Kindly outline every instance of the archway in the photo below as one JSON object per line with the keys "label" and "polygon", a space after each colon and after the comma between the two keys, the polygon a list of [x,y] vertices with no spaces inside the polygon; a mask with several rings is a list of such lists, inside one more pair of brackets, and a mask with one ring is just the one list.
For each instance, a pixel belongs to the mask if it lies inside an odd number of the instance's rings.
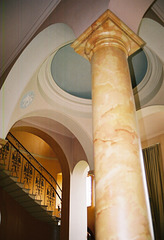
{"label": "archway", "polygon": [[71,176],[71,185],[70,190],[71,194],[70,205],[70,228],[69,239],[74,240],[79,239],[77,240],[82,240],[87,238],[87,214],[86,193],[86,179],[89,169],[89,167],[86,161],[81,161],[76,164],[76,165]]}
{"label": "archway", "polygon": [[58,157],[60,164],[62,172],[63,179],[62,190],[62,201],[61,220],[61,230],[60,235],[61,239],[68,239],[69,231],[69,206],[70,186],[70,172],[67,159],[63,151],[57,142],[50,136],[45,132],[42,131],[42,130],[32,127],[25,126],[19,127],[14,127],[13,125],[12,132],[17,131],[26,132],[31,133],[45,141],[51,148],[55,150],[55,152]]}

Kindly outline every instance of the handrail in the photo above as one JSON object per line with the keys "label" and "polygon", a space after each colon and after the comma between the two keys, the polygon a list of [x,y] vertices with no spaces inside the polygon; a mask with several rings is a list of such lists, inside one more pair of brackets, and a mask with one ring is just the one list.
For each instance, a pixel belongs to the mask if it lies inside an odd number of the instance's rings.
{"label": "handrail", "polygon": [[54,181],[56,185],[57,185],[60,190],[61,191],[62,191],[60,187],[55,179],[47,170],[48,169],[45,169],[43,165],[28,151],[15,137],[12,133],[11,135],[11,132],[9,132],[6,138],[8,140],[9,140],[8,137],[9,136],[11,136],[17,143],[18,141],[18,143],[25,151],[26,153],[27,151],[28,156],[29,154],[31,158],[32,157],[35,162],[50,176]]}
{"label": "handrail", "polygon": [[[62,191],[55,179],[28,151],[10,132],[6,138],[7,142],[0,151],[0,159],[6,168],[4,169],[9,171],[11,176],[17,177],[17,182],[22,183],[24,188],[28,190],[29,194],[33,194],[36,200],[41,200],[41,205],[47,206],[48,210],[52,211],[55,216],[59,218],[61,217],[62,197]],[[55,184],[55,186],[52,185]]]}
{"label": "handrail", "polygon": [[62,201],[62,200],[60,196],[54,187],[49,181],[50,180],[46,179],[46,178],[32,163],[25,157],[27,156],[24,156],[20,150],[14,146],[12,142],[8,139],[6,138],[11,145],[20,153],[23,158],[25,158],[28,163],[30,163],[30,166],[31,164],[33,168],[38,172],[39,172],[39,173],[52,187],[58,196],[61,201]]}

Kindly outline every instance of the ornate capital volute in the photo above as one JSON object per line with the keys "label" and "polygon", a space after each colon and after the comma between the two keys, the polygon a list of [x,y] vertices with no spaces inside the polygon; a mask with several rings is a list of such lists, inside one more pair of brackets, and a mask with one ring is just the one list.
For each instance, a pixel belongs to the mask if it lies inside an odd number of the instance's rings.
{"label": "ornate capital volute", "polygon": [[128,56],[135,52],[136,51],[141,47],[144,45],[144,41],[140,38],[133,32],[119,19],[109,10],[108,10],[101,16],[76,40],[74,42],[72,45],[75,51],[84,57],[90,60],[91,60],[93,53],[99,49],[100,48],[108,46],[114,46],[123,50],[126,54]]}

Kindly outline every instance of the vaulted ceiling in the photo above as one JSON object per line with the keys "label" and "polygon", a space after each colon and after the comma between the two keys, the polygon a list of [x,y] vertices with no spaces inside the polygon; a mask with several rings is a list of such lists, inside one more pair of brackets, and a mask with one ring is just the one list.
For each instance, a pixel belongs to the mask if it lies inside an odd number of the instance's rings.
{"label": "vaulted ceiling", "polygon": [[[67,6],[69,1],[63,0],[35,0],[31,1],[21,0],[0,0],[0,34],[1,38],[0,45],[0,81],[0,87],[1,87],[11,67],[24,48],[37,33],[50,24],[54,23],[61,17],[56,18],[55,14],[55,10],[57,6]],[[164,22],[164,0],[157,0],[151,7],[145,15],[163,24]],[[106,4],[110,1],[106,1]]]}

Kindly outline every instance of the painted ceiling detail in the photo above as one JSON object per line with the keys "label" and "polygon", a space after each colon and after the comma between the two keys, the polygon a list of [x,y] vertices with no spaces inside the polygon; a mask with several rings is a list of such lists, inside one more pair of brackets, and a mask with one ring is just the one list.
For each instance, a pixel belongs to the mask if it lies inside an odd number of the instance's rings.
{"label": "painted ceiling detail", "polygon": [[32,91],[30,91],[26,93],[22,98],[20,103],[20,107],[23,109],[28,107],[32,102],[34,98],[34,92]]}
{"label": "painted ceiling detail", "polygon": [[72,95],[77,97],[87,99],[91,99],[91,69],[90,62],[76,53],[73,48],[70,47],[71,43],[60,48],[54,56],[52,60],[51,66],[51,70],[52,76],[57,85],[63,90]]}
{"label": "painted ceiling detail", "polygon": [[[76,97],[84,99],[91,99],[91,67],[90,62],[82,57],[78,54],[70,47],[71,43],[63,46],[64,47],[59,48],[57,52],[55,53],[51,63],[51,71],[52,77],[57,86],[67,93]],[[139,50],[136,55],[130,56],[128,60],[130,71],[132,82],[132,86],[134,90],[141,82],[144,78],[145,74],[146,74],[148,65],[147,58],[143,50]]]}
{"label": "painted ceiling detail", "polygon": [[[59,75],[63,73],[63,76],[67,76],[66,74],[68,73],[69,77],[65,78],[66,84],[64,85],[65,89],[63,89],[57,84],[52,75],[52,64],[54,57],[60,48],[60,47],[56,49],[56,50],[52,55],[47,58],[47,59],[42,65],[39,70],[37,75],[37,79],[39,90],[39,91],[42,96],[46,101],[47,102],[54,107],[54,103],[56,108],[59,108],[61,112],[66,113],[73,114],[81,116],[81,114],[85,115],[86,116],[91,116],[92,114],[92,103],[91,99],[83,97],[80,97],[83,95],[78,96],[79,90],[81,94],[85,94],[85,90],[88,91],[84,83],[84,90],[80,91],[77,82],[80,83],[83,88],[82,82],[80,80],[80,69],[79,72],[75,70],[75,75],[72,75],[71,71],[67,72],[65,71],[69,68],[61,68],[61,66],[57,65],[58,67]],[[75,96],[75,92],[74,90],[73,94],[69,93],[66,87],[66,86],[70,88],[69,84],[74,85],[72,84],[77,85],[73,88],[78,89]],[[91,76],[88,81],[91,83]],[[77,62],[79,65],[79,60],[76,60]],[[90,68],[90,65],[87,61],[87,65],[88,63]],[[74,65],[74,62],[70,64]],[[69,78],[70,82],[67,82]],[[68,60],[71,61],[71,58]],[[88,78],[87,73],[86,76]],[[62,73],[59,72],[62,71]]]}

